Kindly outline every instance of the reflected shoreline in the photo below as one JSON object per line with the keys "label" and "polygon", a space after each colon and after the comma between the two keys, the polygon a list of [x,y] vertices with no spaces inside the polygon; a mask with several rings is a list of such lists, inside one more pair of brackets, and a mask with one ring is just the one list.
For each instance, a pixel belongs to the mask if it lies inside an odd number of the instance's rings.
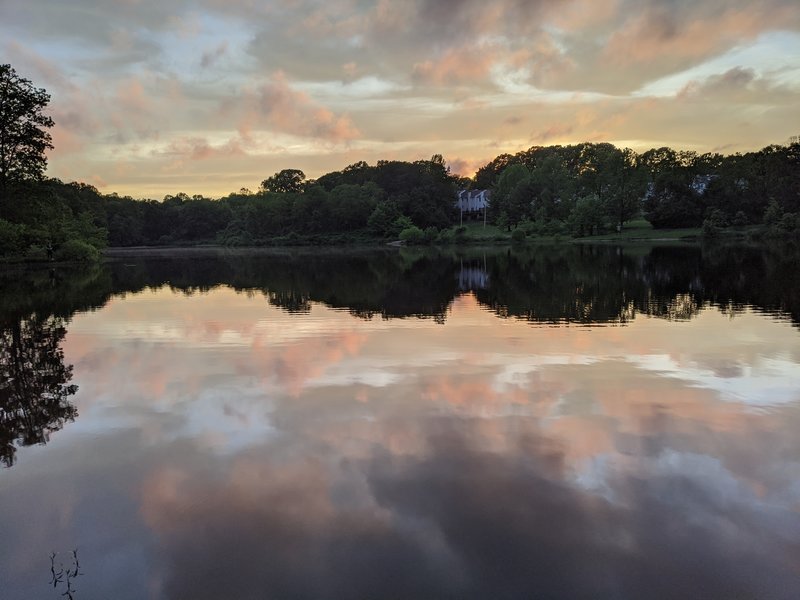
{"label": "reflected shoreline", "polygon": [[800,327],[800,252],[794,247],[723,246],[708,248],[687,245],[618,247],[612,246],[564,245],[526,248],[468,248],[445,251],[410,248],[394,249],[267,249],[252,251],[217,249],[162,249],[119,252],[104,264],[76,271],[67,267],[45,274],[44,270],[0,271],[0,283],[5,284],[4,301],[12,306],[0,307],[0,316],[41,312],[68,317],[76,311],[97,309],[114,296],[167,286],[191,294],[222,286],[262,293],[271,304],[293,312],[307,312],[312,301],[365,318],[431,317],[442,323],[453,300],[466,291],[474,292],[481,303],[501,318],[514,317],[537,323],[558,324],[623,324],[641,314],[674,320],[690,319],[702,307],[712,305],[730,315],[749,307],[768,314],[783,315]]}

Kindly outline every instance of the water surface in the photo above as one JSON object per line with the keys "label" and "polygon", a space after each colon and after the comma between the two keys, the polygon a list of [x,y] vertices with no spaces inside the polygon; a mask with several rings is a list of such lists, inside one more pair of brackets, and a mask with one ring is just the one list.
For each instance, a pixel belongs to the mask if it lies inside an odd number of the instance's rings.
{"label": "water surface", "polygon": [[0,404],[0,598],[60,598],[67,579],[50,586],[51,559],[69,569],[77,548],[81,575],[70,580],[76,598],[788,598],[800,596],[800,286],[793,249],[559,247],[455,252],[390,251],[194,252],[124,255],[96,268],[13,271],[1,273]]}

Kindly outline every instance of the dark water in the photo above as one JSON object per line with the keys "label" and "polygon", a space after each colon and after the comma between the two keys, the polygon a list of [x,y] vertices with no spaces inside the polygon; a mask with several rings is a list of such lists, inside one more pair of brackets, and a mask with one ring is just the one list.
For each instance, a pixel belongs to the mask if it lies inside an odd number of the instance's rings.
{"label": "dark water", "polygon": [[800,596],[800,264],[796,248],[562,247],[515,252],[503,249],[443,253],[415,251],[194,252],[123,255],[99,267],[0,271],[0,562],[0,599],[59,598],[69,589],[75,599],[368,598],[796,598]]}

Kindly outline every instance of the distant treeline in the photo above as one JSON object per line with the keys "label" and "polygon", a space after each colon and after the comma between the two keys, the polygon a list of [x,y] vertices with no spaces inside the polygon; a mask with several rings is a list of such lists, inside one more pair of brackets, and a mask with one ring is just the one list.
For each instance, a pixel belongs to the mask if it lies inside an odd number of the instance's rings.
{"label": "distant treeline", "polygon": [[90,185],[50,179],[13,188],[0,207],[0,255],[27,254],[30,258],[45,257],[52,248],[57,258],[79,258],[105,246],[222,244],[231,246],[353,243],[402,238],[412,242],[457,240],[460,217],[455,205],[458,189],[488,189],[493,191],[486,219],[519,237],[536,234],[581,236],[610,231],[641,215],[657,228],[702,227],[706,234],[721,228],[765,224],[767,234],[795,234],[800,228],[800,144],[770,146],[756,152],[726,156],[660,148],[638,153],[605,143],[568,146],[534,147],[513,155],[502,154],[483,167],[470,179],[452,175],[441,155],[415,162],[380,161],[375,165],[359,162],[311,181],[299,170],[286,169],[264,180],[256,192],[244,189],[219,199],[181,193],[159,200],[142,200],[101,193]]}
{"label": "distant treeline", "polygon": [[564,146],[534,147],[514,155],[502,154],[477,171],[473,184],[477,189],[494,189],[490,212],[496,223],[514,226],[531,221],[538,227],[567,224],[572,235],[582,235],[623,223],[641,214],[656,228],[682,228],[709,225],[716,227],[737,226],[783,221],[787,227],[795,231],[800,210],[800,144],[767,147],[757,152],[724,156],[714,153],[701,154],[664,147],[639,154],[629,149],[618,149],[610,143]]}

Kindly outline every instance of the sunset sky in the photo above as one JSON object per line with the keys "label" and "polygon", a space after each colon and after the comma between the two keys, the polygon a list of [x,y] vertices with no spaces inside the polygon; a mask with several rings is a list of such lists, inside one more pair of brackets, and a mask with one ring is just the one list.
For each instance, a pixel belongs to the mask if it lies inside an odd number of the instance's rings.
{"label": "sunset sky", "polygon": [[606,141],[640,150],[658,146],[727,153],[757,149],[800,133],[800,3],[796,0],[371,0],[67,0],[0,0],[0,60],[51,93],[54,145],[48,175],[87,182],[106,192],[156,198],[182,191],[217,196],[246,187],[256,189],[260,181],[282,168],[301,168],[310,178],[361,160],[429,158],[434,152],[443,154],[455,172],[468,175],[498,154],[540,145]]}

